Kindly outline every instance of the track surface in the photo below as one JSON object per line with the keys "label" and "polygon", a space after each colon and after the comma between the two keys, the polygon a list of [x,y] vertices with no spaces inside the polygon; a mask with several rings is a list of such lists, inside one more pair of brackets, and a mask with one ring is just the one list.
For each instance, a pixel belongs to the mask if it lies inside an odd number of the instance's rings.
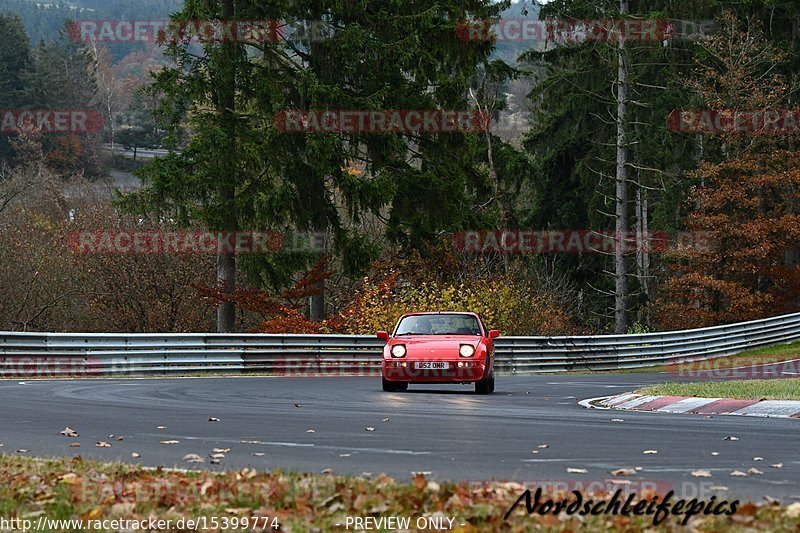
{"label": "track surface", "polygon": [[[636,484],[645,481],[676,490],[677,495],[761,500],[766,494],[788,503],[800,497],[800,420],[723,416],[678,415],[586,409],[577,404],[579,400],[629,391],[639,386],[668,380],[660,374],[574,374],[525,377],[498,377],[496,394],[476,397],[467,386],[412,386],[408,393],[388,394],[380,391],[380,378],[232,378],[44,381],[0,381],[0,453],[13,454],[24,448],[30,456],[73,456],[184,468],[231,469],[245,467],[319,472],[329,467],[336,473],[385,473],[402,480],[421,470],[435,480],[511,480],[530,484],[544,481],[628,479]],[[213,448],[232,448],[220,465],[186,463],[181,460],[188,452],[207,456]],[[609,470],[643,467],[634,477],[614,478]],[[752,466],[764,474],[731,478],[732,470],[745,471]],[[76,440],[58,434],[66,425],[80,432]],[[711,478],[694,478],[690,473],[697,469],[711,470]],[[587,474],[567,474],[567,468],[586,468]],[[109,441],[112,448],[95,448],[96,441]],[[709,492],[710,486],[728,486],[726,492]],[[179,440],[180,444],[164,445],[161,440]],[[124,437],[123,442],[108,438],[110,434]],[[658,450],[656,455],[644,455],[643,450]],[[783,469],[770,468],[773,463],[783,463]],[[739,437],[737,441],[723,440],[728,436]],[[68,446],[78,440],[80,449]]]}

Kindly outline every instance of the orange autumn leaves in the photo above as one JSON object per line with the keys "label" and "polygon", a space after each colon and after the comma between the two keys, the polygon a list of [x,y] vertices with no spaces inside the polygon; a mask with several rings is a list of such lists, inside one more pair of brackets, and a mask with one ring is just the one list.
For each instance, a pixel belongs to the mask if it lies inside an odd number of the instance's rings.
{"label": "orange autumn leaves", "polygon": [[766,154],[753,154],[719,164],[704,164],[693,176],[700,184],[694,191],[690,201],[694,206],[687,221],[688,229],[698,237],[672,253],[670,267],[672,275],[663,286],[661,296],[656,306],[656,315],[676,327],[695,327],[748,320],[795,311],[800,307],[800,175],[800,153],[776,150]]}

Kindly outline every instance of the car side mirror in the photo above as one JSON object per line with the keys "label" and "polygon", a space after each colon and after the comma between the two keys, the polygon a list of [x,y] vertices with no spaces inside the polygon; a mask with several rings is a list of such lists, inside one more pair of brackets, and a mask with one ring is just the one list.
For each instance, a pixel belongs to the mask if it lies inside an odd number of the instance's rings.
{"label": "car side mirror", "polygon": [[490,330],[488,335],[489,337],[489,339],[495,339],[499,337],[500,337],[500,331],[498,330]]}
{"label": "car side mirror", "polygon": [[388,342],[389,338],[389,336],[388,332],[384,331],[378,331],[377,334],[377,338]]}

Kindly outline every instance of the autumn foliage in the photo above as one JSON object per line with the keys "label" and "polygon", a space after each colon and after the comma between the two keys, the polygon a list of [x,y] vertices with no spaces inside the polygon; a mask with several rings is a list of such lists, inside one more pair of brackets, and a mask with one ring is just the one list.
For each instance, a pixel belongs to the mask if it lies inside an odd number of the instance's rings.
{"label": "autumn foliage", "polygon": [[211,307],[226,301],[234,301],[241,310],[256,314],[262,320],[256,331],[264,333],[309,334],[330,332],[326,322],[312,322],[304,316],[303,309],[306,299],[319,293],[318,283],[329,278],[332,273],[328,267],[329,257],[324,257],[298,279],[292,286],[277,293],[273,293],[257,288],[239,285],[232,293],[228,293],[221,287],[195,286],[195,288]]}
{"label": "autumn foliage", "polygon": [[415,285],[404,284],[399,273],[394,273],[378,281],[368,279],[352,304],[342,311],[337,318],[344,333],[370,333],[379,330],[391,330],[403,313],[422,311],[470,311],[478,313],[489,327],[500,330],[505,335],[545,335],[569,332],[573,326],[571,314],[551,295],[511,276],[488,276],[459,283],[452,283],[433,281]]}
{"label": "autumn foliage", "polygon": [[671,268],[673,275],[665,284],[656,312],[662,321],[674,327],[695,327],[755,319],[800,310],[800,182],[800,154],[796,152],[776,151],[765,156],[753,155],[715,165],[704,164],[694,176],[704,184],[695,189],[691,202],[696,206],[688,220],[688,228],[694,235],[693,241],[675,251]]}
{"label": "autumn foliage", "polygon": [[[527,487],[512,481],[476,482],[435,482],[418,473],[410,481],[396,480],[384,474],[353,476],[266,471],[249,468],[220,472],[138,467],[118,463],[106,464],[80,458],[43,460],[7,455],[0,457],[0,506],[11,511],[7,516],[94,520],[119,519],[145,521],[152,517],[174,521],[207,517],[207,524],[211,524],[211,517],[239,524],[248,522],[251,527],[229,528],[251,531],[330,531],[342,528],[347,517],[364,516],[454,517],[458,525],[454,530],[466,533],[539,531],[568,532],[581,530],[618,532],[654,530],[652,516],[589,515],[585,517],[534,513],[528,516],[523,505],[506,518],[506,513]],[[750,530],[773,531],[796,531],[800,523],[800,503],[788,505],[743,503],[734,517],[695,515],[689,524],[691,531],[704,532],[728,531],[746,525]],[[668,517],[657,531],[683,531],[679,517]],[[544,498],[564,498],[572,495],[544,490]],[[610,499],[612,494],[593,492],[590,497]],[[656,496],[651,490],[639,494],[644,499]]]}

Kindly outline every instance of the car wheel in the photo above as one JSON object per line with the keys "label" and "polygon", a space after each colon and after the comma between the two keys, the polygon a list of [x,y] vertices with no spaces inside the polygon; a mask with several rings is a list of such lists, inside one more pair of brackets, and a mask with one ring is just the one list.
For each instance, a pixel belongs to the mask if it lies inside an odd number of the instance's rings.
{"label": "car wheel", "polygon": [[476,394],[486,395],[494,392],[494,374],[493,374],[482,380],[475,383],[475,390]]}
{"label": "car wheel", "polygon": [[402,382],[392,382],[385,379],[385,376],[382,380],[382,387],[383,391],[388,392],[402,392],[408,390],[408,383]]}

